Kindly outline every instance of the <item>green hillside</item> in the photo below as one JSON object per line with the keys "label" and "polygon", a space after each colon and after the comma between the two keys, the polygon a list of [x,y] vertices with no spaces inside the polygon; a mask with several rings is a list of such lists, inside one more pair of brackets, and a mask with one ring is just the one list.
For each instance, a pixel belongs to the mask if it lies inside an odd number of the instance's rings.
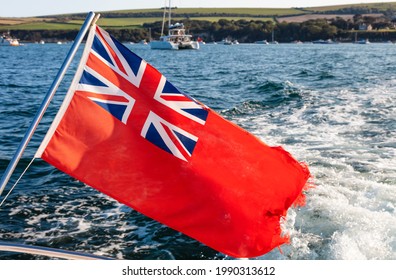
{"label": "green hillside", "polygon": [[[296,9],[278,9],[256,8],[178,8],[172,10],[172,18],[177,21],[185,19],[200,20],[205,20],[215,22],[221,19],[236,20],[242,19],[249,20],[257,19],[262,20],[271,20],[273,17],[295,15],[300,15],[307,12]],[[54,15],[36,18],[0,18],[0,29],[5,30],[49,30],[60,29],[65,30],[78,29],[83,21],[85,14],[66,14],[62,15]],[[105,11],[101,12],[101,17],[98,23],[105,28],[139,28],[145,23],[150,23],[162,21],[163,13],[163,9],[142,9],[138,10]]]}
{"label": "green hillside", "polygon": [[337,5],[331,6],[317,7],[303,8],[305,9],[302,9],[308,13],[313,12],[311,13],[331,12],[335,12],[333,11],[340,12],[350,9],[350,8],[357,9],[363,9],[372,10],[370,11],[374,13],[377,12],[382,13],[388,10],[388,9],[395,10],[396,10],[396,2],[390,2],[386,3],[372,3],[348,5]]}
{"label": "green hillside", "polygon": [[[396,2],[390,3],[383,3],[343,5],[320,7],[275,9],[273,8],[176,8],[172,9],[172,17],[175,21],[179,21],[187,19],[192,20],[203,20],[213,22],[217,22],[221,19],[234,20],[234,21],[243,19],[248,21],[255,20],[265,21],[279,19],[280,23],[283,17],[329,13],[335,14],[382,13],[392,11],[396,11]],[[52,15],[39,17],[21,18],[0,18],[0,30],[78,30],[87,14],[63,14],[61,15]],[[119,29],[136,29],[140,28],[145,24],[150,24],[161,21],[163,16],[163,9],[146,9],[130,10],[108,11],[99,11],[101,17],[98,23],[104,28]]]}
{"label": "green hillside", "polygon": [[[204,16],[232,15],[239,16],[257,17],[280,16],[284,16],[301,14],[305,13],[305,12],[295,8],[173,8],[172,11],[172,15],[179,16],[177,15]],[[108,11],[103,11],[99,13],[111,16],[117,14],[129,14],[137,16],[142,15],[152,14],[163,15],[163,9],[140,9],[138,10],[134,10]]]}

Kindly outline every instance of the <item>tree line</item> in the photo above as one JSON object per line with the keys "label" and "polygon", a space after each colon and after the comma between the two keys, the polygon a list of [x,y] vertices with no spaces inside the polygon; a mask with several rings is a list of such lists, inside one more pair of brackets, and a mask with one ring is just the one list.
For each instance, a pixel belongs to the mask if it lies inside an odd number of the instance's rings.
{"label": "tree line", "polygon": [[[395,22],[385,17],[380,18],[357,14],[351,19],[346,19],[339,17],[329,20],[321,19],[309,20],[301,23],[293,22],[278,22],[274,20],[262,21],[264,20],[233,20],[221,19],[215,22],[200,20],[196,20],[186,19],[182,21],[187,29],[188,33],[192,34],[195,38],[199,37],[207,42],[220,41],[226,38],[237,40],[242,43],[250,43],[261,40],[271,41],[273,33],[276,41],[280,42],[305,41],[323,40],[330,39],[338,41],[352,41],[355,37],[355,33],[372,41],[396,40],[396,31],[394,28]],[[119,40],[126,42],[138,42],[142,40],[158,39],[161,34],[162,22],[156,22],[154,23],[146,23],[140,28],[116,29],[106,28],[115,37]],[[27,30],[13,30],[12,35],[18,38],[22,41],[33,42],[37,42],[41,40],[52,41],[60,40],[65,41],[69,41],[75,38],[77,31],[63,30],[39,30],[35,31]],[[359,31],[361,24],[370,25],[373,30],[369,32]]]}
{"label": "tree line", "polygon": [[[364,16],[360,14],[356,14],[352,19],[346,19],[339,17],[330,20],[324,19],[318,19],[305,21],[300,23],[296,22],[288,22],[253,20],[230,20],[222,19],[216,22],[192,20],[184,20],[183,23],[187,27],[189,32],[200,37],[205,41],[209,42],[214,41],[220,41],[226,38],[237,40],[242,43],[250,43],[263,40],[271,41],[273,35],[275,40],[279,42],[308,41],[331,39],[337,41],[352,41],[355,37],[355,33],[373,41],[396,40],[395,22],[385,17],[378,17]],[[156,38],[160,36],[161,26],[161,22],[144,24],[144,28],[150,31],[152,37]],[[363,24],[369,26],[373,29],[369,32],[359,30]]]}

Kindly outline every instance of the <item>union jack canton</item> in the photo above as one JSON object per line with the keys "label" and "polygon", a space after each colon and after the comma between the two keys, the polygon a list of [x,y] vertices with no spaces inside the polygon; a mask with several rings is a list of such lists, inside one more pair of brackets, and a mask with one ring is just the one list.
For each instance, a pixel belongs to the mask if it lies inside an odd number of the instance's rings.
{"label": "union jack canton", "polygon": [[[81,76],[77,89],[81,93],[101,107],[117,119],[126,125],[132,122],[140,127],[140,135],[147,140],[161,149],[184,161],[189,161],[199,138],[182,128],[180,121],[176,124],[172,123],[176,112],[177,120],[181,119],[185,122],[192,122],[204,126],[208,115],[207,107],[199,103],[192,98],[181,92],[157,71],[152,75],[154,68],[115,39],[100,27],[96,27],[96,32],[88,59]],[[155,76],[154,80],[147,80],[149,75]],[[144,122],[138,120],[144,118]]]}

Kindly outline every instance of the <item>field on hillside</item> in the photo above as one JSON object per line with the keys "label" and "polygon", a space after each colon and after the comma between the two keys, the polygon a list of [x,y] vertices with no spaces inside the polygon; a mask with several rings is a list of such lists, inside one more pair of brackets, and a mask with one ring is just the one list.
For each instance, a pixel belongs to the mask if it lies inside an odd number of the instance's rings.
{"label": "field on hillside", "polygon": [[[2,26],[0,22],[0,29],[7,30],[74,30],[78,30],[81,26],[83,22],[82,20],[73,20],[65,22],[26,22],[22,21],[17,24],[14,24]],[[105,28],[119,29],[130,28],[142,28],[144,23],[151,23],[155,22],[162,21],[162,18],[117,18],[103,18],[103,17],[99,19],[98,24],[99,25]],[[221,19],[234,20],[244,19],[247,20],[252,20],[273,21],[273,18],[262,17],[258,18],[250,17],[190,17],[189,20],[203,20],[207,21],[216,22]],[[175,22],[179,21],[183,21],[184,18],[176,16],[172,18]]]}
{"label": "field on hillside", "polygon": [[80,24],[74,23],[68,23],[46,22],[23,22],[25,23],[11,25],[7,26],[1,26],[0,24],[0,29],[7,30],[59,30],[77,30],[81,28],[81,22]]}
{"label": "field on hillside", "polygon": [[[345,20],[352,20],[354,16],[353,14],[306,14],[302,15],[278,18],[276,19],[280,22],[284,22],[291,23],[291,22],[300,23],[310,20],[321,19],[326,19],[328,20],[333,19],[337,17],[339,18],[343,18]],[[379,17],[383,16],[383,14],[363,14],[363,16]]]}
{"label": "field on hillside", "polygon": [[323,12],[340,10],[350,8],[350,7],[357,8],[361,7],[362,8],[366,8],[377,9],[381,11],[384,11],[388,9],[392,9],[395,10],[396,8],[396,2],[390,2],[388,3],[372,3],[348,5],[338,5],[319,7],[314,7],[304,8],[304,11],[311,12]]}
{"label": "field on hillside", "polygon": [[[302,14],[306,13],[306,12],[293,8],[249,8],[179,8],[175,9],[172,9],[172,15],[183,14],[200,14],[203,16],[211,14],[224,14],[247,15],[254,17],[259,16],[282,16]],[[141,14],[154,13],[163,13],[163,9],[141,9],[139,10],[134,10],[108,11],[100,12],[104,14],[111,13]]]}
{"label": "field on hillside", "polygon": [[[300,22],[306,19],[317,18],[321,13],[325,13],[329,11],[344,11],[336,16],[343,16],[346,8],[357,8],[357,7],[377,9],[383,12],[390,8],[396,10],[396,2],[390,3],[381,3],[331,6],[321,7],[276,9],[270,8],[178,8],[172,9],[172,17],[174,21],[181,21],[186,18],[197,20],[205,20],[215,22],[221,19],[236,20],[242,19],[249,20],[260,20],[264,21],[277,19],[280,21],[295,21]],[[29,18],[0,18],[0,30],[72,30],[79,29],[86,14],[65,14],[45,17]],[[98,23],[105,28],[123,29],[136,28],[142,27],[144,23],[152,23],[162,20],[163,9],[140,9],[138,10],[104,11],[100,12],[102,15]]]}
{"label": "field on hillside", "polygon": [[8,18],[1,18],[0,16],[0,27],[3,26],[8,26],[24,24],[31,23],[49,21],[54,21],[57,19],[55,18],[48,18],[34,17],[16,18],[12,18],[6,17]]}
{"label": "field on hillside", "polygon": [[[217,22],[221,19],[236,20],[244,19],[247,20],[263,20],[261,21],[273,20],[273,16],[284,16],[304,14],[306,12],[296,9],[286,9],[246,8],[178,8],[172,10],[172,19],[175,21],[182,21],[188,14],[188,18],[194,20],[204,20],[213,22]],[[0,30],[68,30],[79,29],[85,16],[82,13],[77,15],[58,15],[51,17],[25,18],[0,18]],[[144,9],[140,10],[135,10],[109,11],[100,12],[102,15],[97,23],[106,28],[139,28],[145,23],[150,23],[162,21],[163,9]],[[82,18],[77,20],[69,20],[70,17],[77,18]]]}

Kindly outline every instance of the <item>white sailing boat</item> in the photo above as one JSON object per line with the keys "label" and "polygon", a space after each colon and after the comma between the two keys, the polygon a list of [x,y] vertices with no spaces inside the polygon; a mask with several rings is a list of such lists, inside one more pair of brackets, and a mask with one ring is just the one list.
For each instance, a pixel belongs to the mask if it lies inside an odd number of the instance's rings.
{"label": "white sailing boat", "polygon": [[358,40],[357,37],[357,33],[355,33],[355,39],[354,44],[370,44],[369,38],[368,40],[367,38],[365,39]]}
{"label": "white sailing boat", "polygon": [[157,41],[151,41],[150,44],[151,49],[171,49],[175,50],[188,49],[199,49],[199,42],[192,40],[192,35],[186,34],[185,29],[183,23],[171,24],[171,1],[169,0],[169,5],[168,12],[169,16],[168,21],[168,35],[164,35],[165,17],[167,9],[165,5],[164,10],[164,14],[161,35],[160,39]]}
{"label": "white sailing boat", "polygon": [[280,44],[278,42],[274,40],[274,30],[272,30],[272,39],[271,44]]}
{"label": "white sailing boat", "polygon": [[20,44],[18,40],[19,39],[12,38],[9,33],[6,33],[2,35],[0,39],[0,46],[19,46]]}

